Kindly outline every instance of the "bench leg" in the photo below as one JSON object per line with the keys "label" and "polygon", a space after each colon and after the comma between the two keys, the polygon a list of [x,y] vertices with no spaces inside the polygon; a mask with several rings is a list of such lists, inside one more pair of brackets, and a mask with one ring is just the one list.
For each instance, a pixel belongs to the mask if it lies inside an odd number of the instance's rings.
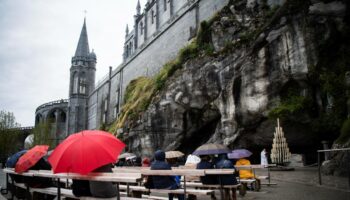
{"label": "bench leg", "polygon": [[255,179],[257,180],[253,182],[252,185],[254,191],[259,191],[261,187],[260,180],[259,179]]}
{"label": "bench leg", "polygon": [[233,188],[231,189],[232,195],[232,200],[237,200],[236,189],[237,188]]}
{"label": "bench leg", "polygon": [[230,200],[230,189],[226,188],[224,188],[224,199],[226,200]]}
{"label": "bench leg", "polygon": [[131,194],[132,192],[132,197],[137,198],[142,198],[142,192],[138,191],[132,191]]}
{"label": "bench leg", "polygon": [[187,200],[196,200],[197,198],[195,195],[191,194],[189,194]]}
{"label": "bench leg", "polygon": [[213,194],[212,192],[211,196],[211,200],[216,200],[217,199],[214,192]]}
{"label": "bench leg", "polygon": [[241,185],[239,187],[239,195],[241,196],[245,196],[246,192],[246,187],[247,189],[246,185],[241,183]]}

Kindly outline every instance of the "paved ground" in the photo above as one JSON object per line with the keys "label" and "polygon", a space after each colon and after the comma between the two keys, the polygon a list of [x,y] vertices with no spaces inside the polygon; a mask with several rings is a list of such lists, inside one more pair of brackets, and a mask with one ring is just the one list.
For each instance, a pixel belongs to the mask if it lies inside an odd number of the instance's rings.
{"label": "paved ground", "polygon": [[[318,180],[318,172],[317,167],[304,167],[300,168],[297,168],[293,171],[271,171],[271,183],[277,183],[277,185],[267,186],[263,185],[260,192],[250,192],[244,197],[239,199],[248,199],[271,200],[340,200],[350,200],[350,190],[349,181],[348,177],[322,176],[323,183],[320,187]],[[261,175],[267,175],[266,170],[261,170],[256,172]]]}
{"label": "paved ground", "polygon": [[[260,192],[249,192],[243,197],[238,196],[240,200],[334,200],[350,200],[350,188],[347,177],[322,176],[324,185],[318,185],[318,175],[316,167],[305,167],[301,168],[297,168],[293,171],[271,171],[271,182],[278,184],[270,186],[263,185]],[[0,186],[5,188],[5,176],[0,169]],[[258,174],[263,175],[267,175],[266,169],[262,171],[257,171]],[[0,200],[6,199],[0,195]],[[219,193],[217,192],[216,196],[220,197]]]}

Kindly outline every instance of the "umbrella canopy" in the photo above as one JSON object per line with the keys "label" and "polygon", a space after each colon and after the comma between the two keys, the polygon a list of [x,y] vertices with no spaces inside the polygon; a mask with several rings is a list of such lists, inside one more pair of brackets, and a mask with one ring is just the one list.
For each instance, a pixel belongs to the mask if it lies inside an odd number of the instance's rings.
{"label": "umbrella canopy", "polygon": [[133,158],[137,156],[133,153],[125,152],[127,153],[123,153],[118,156],[118,159],[122,159],[125,158],[127,160],[131,158]]}
{"label": "umbrella canopy", "polygon": [[165,153],[165,157],[169,159],[174,158],[176,158],[184,156],[184,154],[180,151],[168,151],[166,152]]}
{"label": "umbrella canopy", "polygon": [[20,151],[12,155],[7,159],[6,163],[6,167],[10,168],[14,168],[18,160],[21,156],[27,152],[27,150],[24,150]]}
{"label": "umbrella canopy", "polygon": [[21,173],[28,170],[28,169],[36,164],[42,157],[46,155],[49,147],[48,145],[36,145],[21,156],[18,160],[15,166],[15,172],[20,173]]}
{"label": "umbrella canopy", "polygon": [[96,130],[86,130],[71,135],[55,148],[51,155],[49,156],[48,160],[52,167],[54,173],[67,172],[71,172],[83,174],[87,174],[97,168],[107,164],[115,162],[125,146],[125,144],[113,135],[107,132]]}
{"label": "umbrella canopy", "polygon": [[242,149],[237,149],[235,150],[234,150],[230,153],[228,153],[228,158],[233,159],[238,159],[248,157],[252,155],[252,152],[248,151],[250,150]]}
{"label": "umbrella canopy", "polygon": [[221,144],[213,143],[210,143],[202,145],[195,150],[192,154],[197,155],[209,155],[218,154],[229,153],[230,151],[227,147]]}

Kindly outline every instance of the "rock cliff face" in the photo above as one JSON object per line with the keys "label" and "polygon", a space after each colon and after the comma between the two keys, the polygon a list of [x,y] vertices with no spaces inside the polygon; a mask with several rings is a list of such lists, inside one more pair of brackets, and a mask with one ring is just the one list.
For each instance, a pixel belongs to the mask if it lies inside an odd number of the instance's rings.
{"label": "rock cliff face", "polygon": [[[128,134],[124,136],[132,150],[143,155],[151,155],[157,149],[171,150],[177,149],[190,153],[201,144],[208,142],[219,142],[234,148],[240,147],[247,148],[257,152],[264,148],[271,149],[274,129],[276,123],[271,113],[286,102],[293,107],[293,98],[302,99],[301,103],[297,101],[296,109],[291,108],[285,113],[278,113],[282,118],[282,125],[292,153],[301,153],[308,154],[309,150],[319,149],[323,139],[335,139],[336,135],[328,138],[324,135],[317,135],[313,122],[333,107],[332,93],[325,93],[318,81],[319,75],[314,78],[315,70],[321,69],[323,60],[324,44],[334,39],[337,32],[341,35],[348,26],[347,1],[276,1],[236,0],[231,2],[210,23],[211,38],[209,43],[214,48],[214,52],[210,54],[200,54],[195,58],[188,61],[166,82],[165,86],[154,98],[148,109],[144,112],[137,125],[129,128]],[[315,150],[309,154],[316,156]]]}

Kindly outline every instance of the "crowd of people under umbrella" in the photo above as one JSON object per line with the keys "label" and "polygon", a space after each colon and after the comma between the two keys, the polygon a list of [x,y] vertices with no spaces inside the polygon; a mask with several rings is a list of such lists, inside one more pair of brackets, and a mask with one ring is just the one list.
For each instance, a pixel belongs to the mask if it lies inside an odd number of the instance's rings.
{"label": "crowd of people under umbrella", "polygon": [[[234,165],[250,165],[250,161],[247,158],[253,154],[245,149],[239,149],[232,151],[225,146],[220,144],[205,144],[197,148],[192,154],[188,155],[185,162],[185,155],[179,151],[169,151],[157,150],[154,154],[153,158],[146,157],[142,158],[128,152],[121,154],[125,146],[125,144],[110,133],[99,131],[84,131],[71,135],[67,138],[52,151],[48,152],[49,146],[45,145],[38,145],[29,150],[23,150],[14,154],[7,159],[6,167],[15,169],[18,174],[29,170],[51,170],[55,173],[66,172],[72,172],[82,174],[87,174],[91,172],[108,172],[112,173],[112,168],[126,166],[148,167],[152,170],[169,170],[180,165],[191,166],[197,169],[234,169]],[[110,182],[103,182],[83,180],[73,180],[71,187],[74,195],[78,197],[83,196],[90,196],[106,198],[115,197],[117,193],[116,187]],[[239,170],[239,174],[225,175],[207,175],[199,178],[203,184],[208,184],[237,185],[237,176],[241,179],[250,178],[256,178],[251,170]],[[144,184],[146,188],[164,189],[176,189],[181,187],[181,177],[177,176],[152,176],[146,178]],[[11,174],[11,179],[18,183],[24,183],[30,187],[49,187],[60,183],[54,183],[50,178],[34,177],[28,177]],[[26,192],[22,189],[18,189],[15,195],[19,198],[25,198]],[[54,196],[41,194],[41,196],[34,196],[33,199],[54,199]],[[183,195],[176,195],[179,200],[185,199]],[[262,164],[267,164],[266,158],[262,157]],[[173,200],[173,194],[169,194],[169,200]]]}

